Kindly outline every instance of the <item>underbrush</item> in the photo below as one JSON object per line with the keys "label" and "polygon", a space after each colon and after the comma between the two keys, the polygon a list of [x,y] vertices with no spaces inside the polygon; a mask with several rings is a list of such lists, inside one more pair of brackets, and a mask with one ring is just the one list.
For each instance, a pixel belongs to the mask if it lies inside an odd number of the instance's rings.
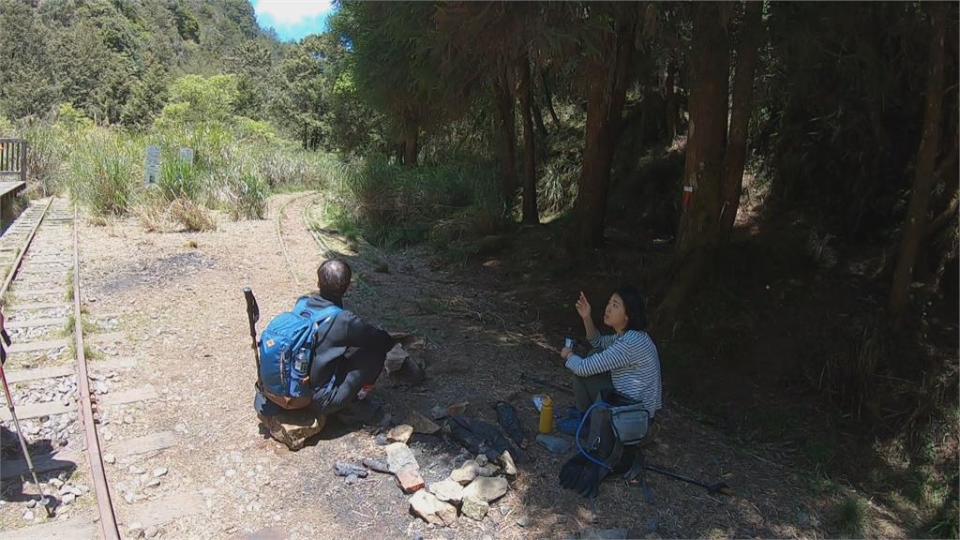
{"label": "underbrush", "polygon": [[381,159],[372,158],[356,163],[343,164],[331,170],[325,219],[344,234],[358,235],[374,245],[399,246],[428,242],[438,247],[447,248],[475,238],[500,232],[508,222],[495,189],[494,167],[484,164],[473,164],[408,168],[391,164]]}

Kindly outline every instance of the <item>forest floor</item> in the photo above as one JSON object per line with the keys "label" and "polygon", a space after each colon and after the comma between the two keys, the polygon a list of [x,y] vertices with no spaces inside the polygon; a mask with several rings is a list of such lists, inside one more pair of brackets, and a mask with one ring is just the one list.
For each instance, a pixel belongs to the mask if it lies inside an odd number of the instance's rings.
{"label": "forest floor", "polygon": [[[121,351],[141,359],[130,383],[149,383],[161,391],[159,399],[130,407],[137,421],[110,425],[115,438],[136,436],[147,430],[176,432],[178,445],[145,457],[137,464],[146,469],[169,468],[160,485],[139,495],[148,500],[190,491],[206,503],[194,514],[163,525],[162,538],[233,538],[256,534],[295,538],[356,536],[449,538],[584,537],[604,529],[625,529],[631,537],[749,537],[816,538],[840,535],[832,516],[851,491],[848,486],[822,490],[819,475],[760,447],[749,446],[680,404],[670,394],[683,384],[668,380],[664,410],[658,416],[659,432],[646,454],[649,461],[710,482],[724,481],[736,494],[724,496],[654,474],[646,475],[653,499],[615,478],[604,482],[595,506],[558,486],[557,473],[565,458],[532,443],[508,492],[480,522],[463,516],[451,527],[432,526],[411,515],[409,501],[390,476],[374,474],[351,485],[333,474],[334,462],[384,457],[372,429],[348,429],[334,424],[300,451],[292,452],[263,433],[252,406],[255,373],[241,288],[250,285],[258,297],[263,325],[314,287],[316,267],[328,256],[343,257],[355,268],[355,285],[346,297],[346,307],[391,331],[411,332],[425,340],[425,347],[412,353],[426,367],[427,381],[412,387],[382,377],[375,394],[393,418],[400,419],[415,411],[426,414],[435,406],[469,401],[468,414],[496,424],[495,402],[512,402],[529,433],[535,433],[537,414],[530,397],[537,393],[551,393],[561,409],[571,402],[567,395],[520,380],[519,372],[565,385],[569,381],[556,350],[565,333],[575,332],[572,302],[578,291],[568,280],[545,281],[542,253],[529,252],[527,273],[501,275],[502,262],[492,258],[475,267],[439,263],[426,247],[383,251],[349,241],[332,231],[319,229],[320,246],[311,231],[320,220],[316,196],[293,193],[271,197],[268,219],[233,222],[222,219],[216,232],[147,234],[134,217],[101,224],[80,223],[83,301],[91,317],[110,315],[126,338]],[[447,437],[416,434],[410,442],[427,483],[442,480],[468,456]],[[882,505],[868,504],[869,528],[862,533],[871,537],[907,537],[905,525]],[[111,485],[131,480],[127,467],[106,465]],[[130,526],[129,509],[123,497],[115,497],[121,527]],[[595,281],[582,287],[597,294],[605,286]],[[594,309],[602,309],[606,298],[594,295]],[[286,257],[278,241],[278,229],[288,250]]]}

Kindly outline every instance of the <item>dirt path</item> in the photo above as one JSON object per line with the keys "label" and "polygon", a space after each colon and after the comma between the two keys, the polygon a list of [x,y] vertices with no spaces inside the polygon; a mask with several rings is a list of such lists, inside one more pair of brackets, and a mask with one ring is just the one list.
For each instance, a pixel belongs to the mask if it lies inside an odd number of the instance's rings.
{"label": "dirt path", "polygon": [[[572,536],[584,528],[628,528],[632,536],[673,537],[824,537],[824,497],[814,498],[805,476],[738,451],[723,437],[667,404],[657,444],[648,451],[648,459],[694,476],[725,481],[738,491],[735,497],[717,498],[699,489],[650,474],[654,503],[645,502],[640,491],[613,480],[604,485],[596,505],[597,524],[585,523],[581,499],[558,488],[555,474],[563,460],[534,445],[529,452],[536,461],[520,465],[520,477],[482,523],[462,517],[453,528],[433,528],[409,515],[407,499],[388,476],[374,475],[351,486],[331,473],[335,461],[382,456],[371,432],[330,429],[315,443],[294,454],[262,434],[252,407],[254,372],[241,287],[250,285],[257,295],[264,322],[291,305],[296,296],[313,287],[315,267],[332,250],[353,264],[358,282],[347,298],[347,307],[391,330],[413,331],[427,340],[426,350],[418,353],[430,376],[423,386],[410,388],[382,378],[376,393],[397,420],[414,410],[426,413],[434,405],[469,400],[471,414],[495,421],[492,405],[499,399],[513,402],[531,433],[536,419],[529,392],[543,390],[521,384],[518,371],[561,382],[567,379],[557,354],[548,348],[561,338],[542,334],[535,306],[522,304],[505,295],[494,297],[446,272],[431,270],[421,251],[383,254],[363,247],[358,254],[336,235],[321,231],[321,249],[306,226],[316,220],[315,196],[285,193],[270,199],[270,218],[261,221],[221,222],[218,232],[148,235],[131,219],[104,226],[80,225],[85,302],[92,317],[110,315],[118,320],[130,353],[140,359],[138,378],[160,390],[161,399],[136,406],[138,422],[111,426],[119,439],[141,434],[147,425],[153,431],[169,430],[177,435],[177,446],[143,456],[137,463],[147,470],[161,466],[170,469],[159,486],[134,491],[145,501],[183,493],[199,494],[203,504],[194,515],[178,517],[161,529],[167,538],[228,538],[271,528],[293,538],[351,536],[359,532],[372,538]],[[443,479],[465,455],[443,438],[417,436],[411,442],[428,482]],[[111,482],[130,482],[127,467],[108,466]],[[282,208],[281,226],[289,250],[286,258],[277,240],[277,216]],[[120,521],[129,525],[127,502],[118,496]]]}

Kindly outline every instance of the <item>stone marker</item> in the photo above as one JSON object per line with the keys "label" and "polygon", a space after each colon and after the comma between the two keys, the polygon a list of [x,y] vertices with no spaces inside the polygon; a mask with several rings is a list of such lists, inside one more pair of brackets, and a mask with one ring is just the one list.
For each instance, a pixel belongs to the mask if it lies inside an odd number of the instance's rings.
{"label": "stone marker", "polygon": [[461,510],[462,514],[472,519],[479,521],[483,520],[489,510],[489,504],[482,500],[472,497],[465,497],[462,502]]}
{"label": "stone marker", "polygon": [[459,468],[454,470],[450,475],[450,479],[456,481],[462,485],[466,485],[473,481],[478,475],[479,467],[474,460],[468,460]]}
{"label": "stone marker", "polygon": [[429,487],[429,491],[436,496],[439,500],[457,505],[461,502],[463,494],[463,487],[459,483],[450,479],[446,479],[439,482],[432,483]]}
{"label": "stone marker", "polygon": [[447,416],[462,416],[466,411],[466,410],[469,405],[468,401],[458,403],[454,404],[447,407]]}
{"label": "stone marker", "polygon": [[457,510],[454,506],[439,500],[436,496],[424,490],[420,490],[410,498],[410,504],[414,513],[429,523],[436,525],[448,526],[454,524],[457,518]]}
{"label": "stone marker", "polygon": [[402,443],[406,443],[414,433],[414,429],[411,425],[403,424],[394,427],[388,432],[387,436],[388,440]]}
{"label": "stone marker", "polygon": [[478,477],[465,488],[463,494],[463,498],[472,497],[484,501],[488,503],[496,500],[505,495],[508,489],[508,483],[506,479],[499,477]]}
{"label": "stone marker", "polygon": [[420,413],[415,411],[410,416],[408,419],[409,424],[412,426],[415,433],[434,434],[440,431],[441,427],[431,420]]}
{"label": "stone marker", "polygon": [[294,411],[286,411],[276,416],[265,416],[258,414],[259,418],[274,439],[286,445],[290,450],[295,451],[303,448],[306,440],[322,431],[325,425],[326,418],[322,415],[318,416],[307,410],[298,410]]}
{"label": "stone marker", "polygon": [[514,461],[509,451],[505,450],[499,457],[499,461],[503,468],[505,474],[512,477],[517,475],[517,469]]}
{"label": "stone marker", "polygon": [[386,446],[385,449],[387,456],[387,462],[390,472],[395,474],[402,469],[412,466],[414,469],[419,470],[419,466],[413,453],[405,443],[394,443]]}
{"label": "stone marker", "polygon": [[488,463],[478,469],[478,475],[484,477],[492,477],[496,476],[500,469],[498,466],[492,463]]}
{"label": "stone marker", "polygon": [[412,467],[408,467],[402,469],[395,474],[398,482],[402,490],[408,494],[423,490],[425,483],[419,472],[419,470]]}

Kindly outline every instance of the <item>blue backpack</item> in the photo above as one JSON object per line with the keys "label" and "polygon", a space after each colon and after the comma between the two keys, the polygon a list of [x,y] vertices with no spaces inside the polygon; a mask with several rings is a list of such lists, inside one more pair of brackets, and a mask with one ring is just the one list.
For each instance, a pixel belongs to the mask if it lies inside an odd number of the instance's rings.
{"label": "blue backpack", "polygon": [[309,306],[309,297],[301,297],[290,312],[283,313],[272,319],[261,336],[259,350],[260,356],[259,377],[262,392],[267,399],[286,409],[298,409],[309,405],[311,400],[310,369],[317,345],[325,339],[341,309],[335,305],[320,309]]}

